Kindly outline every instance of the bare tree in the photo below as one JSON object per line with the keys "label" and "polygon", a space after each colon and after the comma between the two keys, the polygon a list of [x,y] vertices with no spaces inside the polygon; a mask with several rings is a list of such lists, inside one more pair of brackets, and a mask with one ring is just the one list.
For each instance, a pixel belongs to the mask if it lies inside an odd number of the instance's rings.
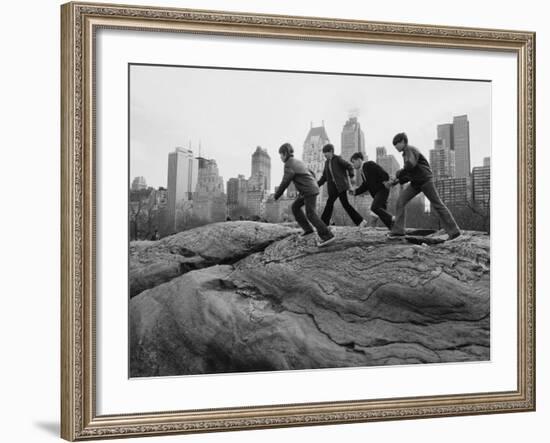
{"label": "bare tree", "polygon": [[230,210],[230,215],[234,220],[241,219],[246,219],[251,216],[250,215],[250,210],[245,206],[240,205],[235,207]]}
{"label": "bare tree", "polygon": [[138,223],[139,217],[143,208],[143,200],[139,200],[134,202],[131,201],[129,205],[130,207],[130,213],[131,235],[131,240],[138,240]]}
{"label": "bare tree", "polygon": [[131,232],[131,239],[134,240],[142,239],[146,237],[148,231],[150,231],[150,224],[149,220],[152,215],[150,204],[150,196],[153,188],[149,188],[136,191],[131,191],[130,194],[129,209]]}
{"label": "bare tree", "polygon": [[485,232],[490,233],[490,196],[486,201],[480,202],[468,203],[468,206],[471,211],[479,217],[481,218],[482,224],[482,228]]}
{"label": "bare tree", "polygon": [[176,210],[176,232],[180,232],[186,230],[191,229],[195,227],[202,226],[209,223],[209,221],[196,216],[193,212],[193,202],[188,200],[181,200],[178,204]]}

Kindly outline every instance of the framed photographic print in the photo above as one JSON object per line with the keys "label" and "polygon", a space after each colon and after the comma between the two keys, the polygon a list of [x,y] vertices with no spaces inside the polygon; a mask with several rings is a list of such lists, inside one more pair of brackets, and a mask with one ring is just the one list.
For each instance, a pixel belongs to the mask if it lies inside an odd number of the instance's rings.
{"label": "framed photographic print", "polygon": [[62,5],[62,438],[73,440],[528,411],[535,409],[535,34],[530,32],[99,4],[74,2]]}

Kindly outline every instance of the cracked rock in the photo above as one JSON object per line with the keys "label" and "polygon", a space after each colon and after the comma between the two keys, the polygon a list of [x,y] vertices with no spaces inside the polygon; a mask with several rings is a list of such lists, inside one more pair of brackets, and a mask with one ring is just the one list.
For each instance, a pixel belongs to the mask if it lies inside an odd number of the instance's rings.
{"label": "cracked rock", "polygon": [[129,277],[130,297],[134,296],[145,290],[161,284],[187,272],[218,264],[234,262],[247,255],[263,249],[271,243],[297,232],[297,229],[281,225],[254,222],[250,221],[237,221],[217,223],[185,231],[164,238],[158,241],[136,241],[130,243],[129,254]]}
{"label": "cracked rock", "polygon": [[489,236],[469,231],[454,241],[426,247],[387,241],[384,230],[343,227],[334,229],[338,240],[326,248],[317,248],[314,238],[292,235],[295,230],[267,224],[256,224],[249,237],[243,232],[239,233],[233,253],[228,231],[217,232],[215,225],[208,226],[208,233],[195,232],[191,238],[203,238],[206,243],[179,240],[181,247],[209,257],[216,256],[219,264],[188,271],[142,292],[130,300],[130,371],[132,377],[239,372],[475,361],[490,359]]}

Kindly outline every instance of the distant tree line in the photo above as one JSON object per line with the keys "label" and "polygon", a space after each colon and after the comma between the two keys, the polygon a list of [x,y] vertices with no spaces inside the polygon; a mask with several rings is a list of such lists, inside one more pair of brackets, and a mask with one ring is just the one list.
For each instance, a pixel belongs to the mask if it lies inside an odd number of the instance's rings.
{"label": "distant tree line", "polygon": [[[212,221],[198,217],[193,212],[193,201],[181,201],[176,208],[176,220],[175,229],[167,224],[167,207],[159,206],[156,201],[153,187],[141,190],[130,192],[129,218],[130,240],[153,240],[168,235],[208,224]],[[468,202],[458,205],[447,205],[461,229],[478,231],[490,233],[490,201],[485,202]],[[439,217],[424,208],[423,204],[411,202],[407,209],[407,227],[411,228],[432,229],[441,229]],[[252,214],[246,206],[238,206],[230,209],[229,220],[245,220],[266,221],[258,215]],[[349,220],[336,204],[333,223],[337,225],[349,225]],[[372,214],[363,214],[371,226],[383,226],[376,216]],[[395,193],[388,202],[388,208],[391,213],[395,214],[396,199],[399,193]],[[295,220],[291,214],[287,214],[288,221]]]}

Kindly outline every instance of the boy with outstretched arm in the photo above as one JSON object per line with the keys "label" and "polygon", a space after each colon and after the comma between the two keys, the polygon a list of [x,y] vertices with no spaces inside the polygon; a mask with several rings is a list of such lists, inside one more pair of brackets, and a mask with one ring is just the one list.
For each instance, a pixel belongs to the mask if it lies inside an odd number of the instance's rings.
{"label": "boy with outstretched arm", "polygon": [[[308,235],[313,233],[313,224],[321,240],[317,246],[325,246],[334,241],[335,236],[323,221],[319,217],[316,211],[316,203],[319,189],[313,173],[299,160],[294,158],[293,148],[289,143],[285,143],[279,149],[280,157],[284,164],[284,176],[274,196],[276,201],[281,197],[288,186],[293,182],[299,194],[291,207],[294,216],[297,222],[304,231],[303,235]],[[305,205],[306,210],[305,215],[301,207]]]}

